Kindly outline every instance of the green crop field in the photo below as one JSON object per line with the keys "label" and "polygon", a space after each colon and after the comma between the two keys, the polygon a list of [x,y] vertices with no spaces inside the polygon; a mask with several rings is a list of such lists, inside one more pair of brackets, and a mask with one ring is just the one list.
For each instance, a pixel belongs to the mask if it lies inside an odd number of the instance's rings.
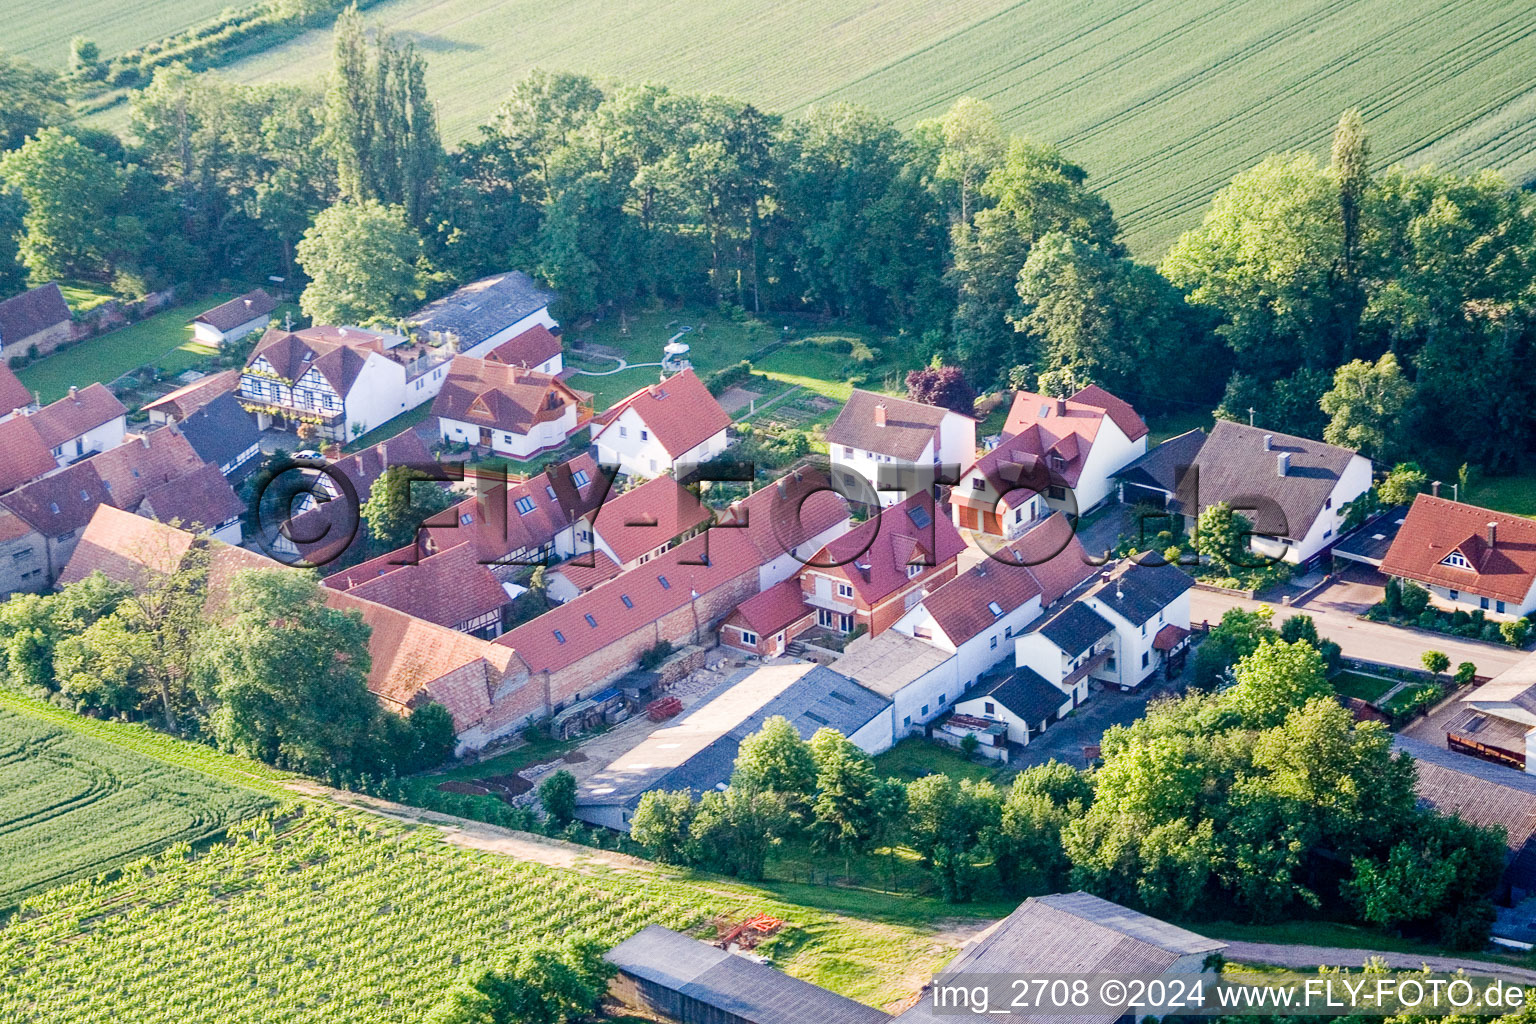
{"label": "green crop field", "polygon": [[207,773],[172,763],[72,728],[67,723],[33,713],[31,704],[8,697],[0,705],[0,906],[9,906],[25,895],[158,851],[174,843],[198,841],[222,832],[227,826],[271,806],[274,801],[259,792],[223,782]]}
{"label": "green crop field", "polygon": [[227,0],[80,0],[68,3],[19,2],[7,5],[4,49],[40,65],[61,68],[68,63],[71,39],[81,35],[97,43],[105,56],[156,40],[216,15],[231,5]]}
{"label": "green crop field", "polygon": [[[446,140],[465,140],[492,113],[512,83],[531,67],[580,70],[614,82],[653,80],[679,88],[730,93],[787,114],[836,99],[866,102],[904,124],[939,114],[962,94],[987,99],[1011,128],[1063,145],[1111,199],[1133,246],[1143,257],[1157,258],[1180,230],[1196,222],[1212,191],[1271,151],[1305,147],[1321,154],[1339,111],[1354,104],[1365,110],[1377,163],[1430,160],[1460,168],[1494,167],[1521,181],[1536,172],[1536,6],[1500,0],[1301,0],[1280,4],[1254,0],[1087,0],[1077,5],[1044,0],[963,0],[939,5],[913,0],[838,0],[810,5],[726,0],[715,5],[652,0],[621,4],[582,0],[554,5],[532,0],[386,0],[365,12],[369,22],[416,41],[426,54]],[[314,31],[227,69],[238,80],[312,79],[328,60],[329,35]]]}
{"label": "green crop field", "polygon": [[756,889],[716,880],[701,885],[650,872],[566,870],[449,845],[433,829],[404,827],[359,813],[309,807],[295,814],[245,825],[236,838],[193,858],[178,849],[128,866],[115,881],[86,880],[33,898],[0,932],[0,1020],[190,1024],[252,1021],[416,1023],[464,966],[487,964],[516,944],[556,940],[584,932],[613,943],[651,922],[687,929],[723,913],[732,919],[767,911],[788,921],[787,930],[765,947],[786,970],[875,1004],[907,996],[950,952],[924,928],[849,918],[765,897]]}

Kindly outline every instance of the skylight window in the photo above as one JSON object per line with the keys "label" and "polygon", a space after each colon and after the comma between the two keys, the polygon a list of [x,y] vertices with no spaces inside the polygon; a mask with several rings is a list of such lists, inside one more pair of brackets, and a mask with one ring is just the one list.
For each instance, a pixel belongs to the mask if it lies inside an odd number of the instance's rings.
{"label": "skylight window", "polygon": [[907,515],[914,525],[920,529],[927,529],[932,523],[932,519],[927,509],[921,506],[913,506],[907,509]]}
{"label": "skylight window", "polygon": [[664,575],[659,575],[658,580],[663,589],[670,589],[671,584]]}
{"label": "skylight window", "polygon": [[566,639],[563,633],[558,629],[553,631],[553,634],[558,643],[562,644],[566,643]]}
{"label": "skylight window", "polygon": [[548,496],[552,500],[556,500],[556,493],[554,489],[551,485],[546,484],[545,488]]}
{"label": "skylight window", "polygon": [[626,594],[621,596],[621,599],[624,605],[627,609],[632,609],[634,606],[630,597]]}
{"label": "skylight window", "polygon": [[578,470],[573,475],[573,481],[577,487],[581,487],[586,486],[590,481],[590,475],[584,470]]}
{"label": "skylight window", "polygon": [[470,513],[462,513],[459,518],[460,525],[468,525],[474,522],[474,516]]}
{"label": "skylight window", "polygon": [[515,506],[516,510],[522,515],[526,515],[530,513],[534,510],[534,502],[529,498],[525,496],[517,499]]}
{"label": "skylight window", "polygon": [[829,724],[828,720],[812,712],[805,712],[805,717],[824,726]]}
{"label": "skylight window", "polygon": [[1003,615],[1003,610],[999,603],[994,601],[988,603],[988,610],[996,617]]}
{"label": "skylight window", "polygon": [[589,613],[583,616],[589,627],[596,628],[597,625],[594,616]]}

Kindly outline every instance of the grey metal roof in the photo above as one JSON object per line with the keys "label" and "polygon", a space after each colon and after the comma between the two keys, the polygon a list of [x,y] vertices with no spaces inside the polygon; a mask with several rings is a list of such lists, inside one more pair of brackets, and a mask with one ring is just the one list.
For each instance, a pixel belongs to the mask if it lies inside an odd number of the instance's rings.
{"label": "grey metal roof", "polygon": [[1079,601],[1075,601],[1049,619],[1036,630],[1069,656],[1074,657],[1089,649],[1095,643],[1114,630],[1113,625],[1087,605]]}
{"label": "grey metal roof", "polygon": [[[1195,459],[1196,474],[1187,474],[1169,506],[1191,517],[1212,504],[1226,502],[1249,518],[1261,534],[1295,539],[1305,537],[1348,464],[1359,454],[1352,450],[1305,438],[1223,420],[1217,422]],[[1279,455],[1290,457],[1285,476],[1279,474]],[[1264,448],[1265,436],[1271,438],[1271,448]]]}
{"label": "grey metal roof", "polygon": [[1047,681],[1029,667],[1020,667],[981,695],[1002,705],[1026,723],[1034,724],[1045,720],[1057,711],[1068,699],[1068,695]]}
{"label": "grey metal roof", "polygon": [[1455,814],[1469,822],[1484,826],[1502,826],[1506,833],[1509,863],[1504,878],[1514,886],[1528,890],[1536,889],[1536,776],[1405,736],[1394,736],[1394,749],[1410,756],[1418,763],[1415,789],[1420,801],[1444,813]]}
{"label": "grey metal roof", "polygon": [[[1166,970],[1182,956],[1210,954],[1225,948],[1224,944],[1083,892],[1030,898],[1003,921],[964,950],[940,977],[973,974],[1016,975],[1071,973],[1155,974]],[[925,995],[920,1002],[896,1018],[902,1024],[953,1021],[953,1009],[941,1014],[934,1009],[930,995]],[[1119,1018],[1117,1014],[1079,1015],[1070,1018],[1080,1024],[1111,1024]],[[1010,1015],[1006,1019],[1036,1019],[1027,1015]]]}
{"label": "grey metal roof", "polygon": [[738,956],[657,925],[650,925],[609,951],[605,958],[623,973],[666,988],[754,1024],[881,1024],[892,1019],[885,1013],[784,974],[771,967]]}
{"label": "grey metal roof", "polygon": [[1180,470],[1192,466],[1207,437],[1205,430],[1195,429],[1165,440],[1111,475],[1127,483],[1164,491],[1172,495],[1178,488]]}
{"label": "grey metal roof", "polygon": [[[782,715],[808,741],[820,728],[831,727],[848,737],[892,706],[890,700],[821,665],[814,665],[765,703],[743,702],[750,710],[733,723],[722,721],[720,735],[677,764],[658,762],[654,768],[617,770],[621,757],[610,768],[594,774],[578,792],[579,805],[635,805],[644,792],[655,789],[707,792],[729,782],[741,741],[759,730],[767,719]],[[729,702],[739,695],[750,695],[755,688],[752,672],[712,691],[707,700],[691,709],[677,724],[718,711],[717,702]],[[635,748],[657,745],[659,737],[655,732]],[[758,672],[782,672],[785,667],[775,666]]]}
{"label": "grey metal roof", "polygon": [[510,271],[471,282],[451,293],[428,304],[406,318],[420,330],[451,332],[459,336],[461,348],[469,348],[551,303],[557,297],[555,293],[539,285],[524,272]]}
{"label": "grey metal roof", "polygon": [[1334,554],[1380,566],[1404,522],[1407,512],[1405,507],[1397,506],[1389,509],[1368,521],[1354,531],[1341,538],[1333,548]]}
{"label": "grey metal roof", "polygon": [[1132,563],[1123,573],[1094,590],[1092,596],[1134,625],[1146,623],[1183,593],[1193,588],[1195,581],[1191,576],[1171,564],[1151,565]]}
{"label": "grey metal roof", "polygon": [[[198,455],[206,462],[219,466],[232,462],[260,439],[254,419],[240,404],[233,393],[224,393],[185,417],[179,424],[179,428]],[[245,469],[253,469],[257,460],[253,459]]]}

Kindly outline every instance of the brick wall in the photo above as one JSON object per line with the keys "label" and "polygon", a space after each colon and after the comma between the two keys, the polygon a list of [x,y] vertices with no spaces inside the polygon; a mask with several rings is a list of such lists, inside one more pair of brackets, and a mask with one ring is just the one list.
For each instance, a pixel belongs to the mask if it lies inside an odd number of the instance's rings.
{"label": "brick wall", "polygon": [[758,576],[755,564],[751,569],[641,629],[616,640],[589,656],[561,669],[548,673],[548,686],[552,705],[558,707],[589,695],[634,667],[641,653],[664,639],[676,644],[693,642],[695,630],[694,605],[697,609],[697,627],[699,640],[704,641],[713,633],[715,623],[724,618],[743,601],[757,593]]}
{"label": "brick wall", "polygon": [[856,617],[859,623],[867,625],[872,636],[888,630],[908,610],[905,601],[907,595],[917,590],[926,589],[930,591],[955,578],[957,574],[957,562],[953,559],[943,565],[928,571],[883,601],[869,609],[860,608]]}

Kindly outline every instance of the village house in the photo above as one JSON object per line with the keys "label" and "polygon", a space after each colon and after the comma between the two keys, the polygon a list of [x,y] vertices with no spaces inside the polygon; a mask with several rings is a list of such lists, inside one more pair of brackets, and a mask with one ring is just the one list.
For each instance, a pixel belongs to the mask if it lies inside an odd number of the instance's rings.
{"label": "village house", "polygon": [[179,422],[224,394],[233,394],[240,385],[241,370],[229,369],[206,375],[143,406],[152,425]]}
{"label": "village house", "polygon": [[999,444],[980,458],[950,494],[957,527],[1011,540],[1053,509],[1073,515],[1086,514],[1116,494],[1112,475],[1146,452],[1147,427],[1129,404],[1093,384],[1064,400],[1026,392],[1016,393]]}
{"label": "village house", "polygon": [[28,417],[43,442],[50,450],[59,468],[122,444],[126,434],[127,410],[112,392],[100,383],[94,383],[83,389],[71,386],[67,396],[45,406]]}
{"label": "village house", "polygon": [[704,643],[719,623],[747,599],[793,575],[792,567],[776,578],[768,567],[798,564],[791,552],[814,552],[848,530],[848,511],[840,498],[825,487],[825,480],[808,475],[783,489],[773,484],[733,507],[715,526],[508,632],[495,642],[516,648],[546,693],[551,712],[595,691],[632,669],[642,653],[664,642],[676,645]]}
{"label": "village house", "polygon": [[574,390],[549,374],[461,355],[454,359],[432,407],[444,442],[467,444],[515,459],[526,459],[565,444],[569,436],[592,419],[591,394]]}
{"label": "village house", "polygon": [[1383,573],[1426,586],[1435,604],[1448,610],[1481,611],[1490,619],[1516,619],[1536,612],[1536,521],[1422,493],[1413,502],[1380,566]]}
{"label": "village house", "polygon": [[547,578],[550,599],[563,603],[629,569],[642,564],[702,532],[715,518],[712,510],[671,477],[663,476],[648,481],[622,494],[612,494],[586,517],[590,547],[550,570]]}
{"label": "village house", "polygon": [[971,688],[998,663],[1014,655],[1013,639],[1097,572],[1064,515],[1054,514],[1014,541],[926,595],[891,627],[895,630],[953,655],[942,671],[929,674],[921,684],[892,695],[897,702],[897,717],[903,728],[928,722],[948,708],[950,696],[957,697]]}
{"label": "village house", "polygon": [[73,341],[73,315],[58,283],[48,283],[0,302],[0,361],[16,356],[35,358],[48,355],[61,345]]}
{"label": "village house", "polygon": [[1104,580],[1081,597],[1081,601],[1113,626],[1116,634],[1114,657],[1095,677],[1126,692],[1133,690],[1164,668],[1171,674],[1179,672],[1191,634],[1189,593],[1194,587],[1193,577],[1170,564],[1140,564],[1129,559],[1105,574]]}
{"label": "village house", "polygon": [[259,429],[297,429],[304,423],[315,425],[321,436],[344,443],[435,397],[443,384],[452,353],[407,341],[406,337],[355,327],[318,326],[290,332],[270,327],[253,350],[242,373],[238,393],[244,408],[256,415]]}
{"label": "village house", "polygon": [[721,644],[766,658],[782,656],[794,638],[812,626],[815,621],[815,609],[806,604],[799,579],[791,578],[769,588],[744,602],[724,620],[720,629]]}
{"label": "village house", "polygon": [[926,594],[955,577],[958,557],[966,545],[946,516],[935,516],[933,497],[926,491],[921,491],[894,505],[825,546],[809,560],[800,575],[805,602],[816,609],[817,625],[843,634],[860,629],[876,636],[890,627]]}
{"label": "village house", "polygon": [[484,358],[489,361],[528,369],[558,377],[564,371],[562,342],[559,335],[540,322],[485,353]]}
{"label": "village house", "polygon": [[[544,711],[540,692],[529,687],[526,667],[512,650],[341,591],[322,589],[330,607],[357,613],[370,630],[368,687],[387,709],[402,715],[433,701],[445,707],[452,715],[462,754],[520,729]],[[179,565],[195,540],[191,533],[103,506],[89,523],[60,581],[61,586],[81,580],[96,570],[123,582],[138,583],[149,570],[167,571]],[[243,549],[214,542],[210,544],[209,617],[220,614],[216,603],[228,594],[234,573],[249,569],[285,569],[281,564]]]}
{"label": "village house", "polygon": [[[405,319],[421,342],[448,348],[456,354],[483,357],[506,342],[538,327],[557,334],[559,326],[547,309],[556,298],[555,294],[539,285],[524,272],[511,271],[483,278],[465,285],[446,296],[429,303]],[[500,359],[510,365],[520,365],[520,361]],[[558,373],[561,368],[557,367],[548,372]]]}
{"label": "village house", "polygon": [[36,411],[38,405],[34,396],[7,365],[0,361],[0,423],[17,416]]}
{"label": "village house", "polygon": [[890,701],[828,668],[807,662],[769,665],[741,672],[677,720],[653,732],[582,783],[577,792],[576,815],[589,823],[627,832],[632,814],[644,793],[652,790],[689,791],[697,795],[718,790],[728,783],[741,741],[759,730],[770,717],[785,717],[805,741],[822,728],[833,728],[871,756],[891,747]]}
{"label": "village house", "polygon": [[647,478],[670,472],[682,479],[690,470],[726,450],[730,417],[691,369],[687,369],[639,390],[610,407],[592,421],[592,441],[596,445],[598,462],[615,467],[624,475]]}
{"label": "village house", "polygon": [[272,314],[279,302],[263,289],[259,288],[203,312],[192,320],[194,341],[215,347],[237,340],[268,325]]}
{"label": "village house", "polygon": [[846,495],[869,504],[890,507],[918,491],[931,489],[940,478],[941,466],[957,474],[973,463],[976,454],[975,419],[946,409],[855,388],[826,434],[834,479]]}
{"label": "village house", "polygon": [[143,435],[130,435],[125,443],[6,493],[0,501],[8,514],[0,534],[8,536],[11,560],[7,585],[14,589],[41,590],[52,584],[67,565],[82,531],[100,506],[107,505],[132,513],[180,522],[189,528],[208,531],[238,543],[244,507],[217,469],[206,465],[176,428],[166,428]]}
{"label": "village house", "polygon": [[259,465],[260,440],[254,419],[242,407],[232,393],[223,393],[204,405],[192,411],[178,422],[178,428],[201,458],[216,467],[224,477],[235,483],[242,481]]}
{"label": "village house", "polygon": [[503,632],[503,611],[512,599],[489,567],[477,559],[474,544],[462,543],[418,559],[412,549],[388,553],[329,576],[323,582],[323,586],[405,612],[415,617],[490,641]]}
{"label": "village house", "polygon": [[1308,565],[1329,551],[1342,530],[1348,504],[1369,489],[1373,478],[1370,460],[1351,449],[1219,419],[1201,447],[1169,509],[1184,516],[1186,531],[1193,532],[1200,511],[1222,501],[1249,519],[1255,528],[1248,547],[1258,556],[1297,565]]}

